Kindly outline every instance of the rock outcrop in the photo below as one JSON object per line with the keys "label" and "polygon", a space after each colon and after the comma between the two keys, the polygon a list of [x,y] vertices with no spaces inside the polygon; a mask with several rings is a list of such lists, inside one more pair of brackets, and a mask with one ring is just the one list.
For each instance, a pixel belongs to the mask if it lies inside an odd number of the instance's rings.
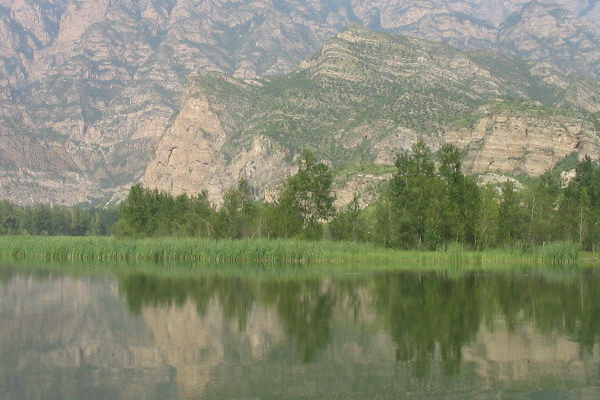
{"label": "rock outcrop", "polygon": [[568,117],[539,116],[522,113],[489,113],[477,121],[472,129],[448,130],[444,140],[466,151],[464,162],[466,171],[478,174],[484,174],[490,172],[500,172],[518,175],[538,176],[572,153],[577,153],[581,156],[588,155],[596,160],[600,154],[600,141],[593,125],[582,120]]}
{"label": "rock outcrop", "polygon": [[160,141],[156,154],[146,171],[143,181],[146,186],[173,193],[194,195],[206,190],[211,201],[216,204],[220,203],[224,193],[240,179],[246,179],[259,196],[263,196],[270,186],[275,185],[289,175],[294,169],[287,160],[289,152],[268,137],[261,135],[252,136],[247,144],[231,159],[227,159],[224,147],[229,138],[218,116],[211,110],[208,98],[196,90],[191,90],[187,94],[179,115],[173,124]]}

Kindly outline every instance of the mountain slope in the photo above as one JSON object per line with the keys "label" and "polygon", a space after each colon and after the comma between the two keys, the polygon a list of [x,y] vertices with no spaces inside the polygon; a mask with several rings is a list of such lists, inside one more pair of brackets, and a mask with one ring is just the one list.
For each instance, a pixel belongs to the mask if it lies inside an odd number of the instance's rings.
{"label": "mountain slope", "polygon": [[442,44],[401,36],[372,32],[358,26],[352,26],[327,44],[318,55],[304,63],[299,70],[280,77],[257,80],[241,80],[214,73],[198,76],[186,94],[181,113],[162,139],[144,177],[145,185],[179,193],[194,193],[206,188],[215,202],[240,177],[246,177],[259,193],[269,196],[277,182],[293,170],[293,159],[305,148],[310,148],[337,170],[340,190],[349,185],[359,189],[378,181],[389,168],[397,152],[409,148],[420,137],[436,149],[444,142],[454,143],[466,150],[466,166],[474,173],[494,172],[538,175],[572,152],[597,156],[600,143],[593,113],[600,110],[600,84],[571,78],[559,72],[492,53],[467,53]]}
{"label": "mountain slope", "polygon": [[548,62],[558,67],[565,72],[575,72],[584,74],[600,80],[600,34],[596,28],[587,24],[562,7],[555,4],[550,4],[533,2],[525,5],[521,11],[510,16],[499,29],[497,48],[522,59]]}
{"label": "mountain slope", "polygon": [[[561,6],[521,0],[417,0],[241,0],[233,2],[222,0],[0,0],[0,147],[5,155],[0,161],[0,196],[24,203],[43,201],[66,203],[104,202],[141,179],[164,133],[174,123],[190,74],[218,71],[242,79],[277,75],[292,71],[349,23],[357,21],[376,30],[393,32],[448,43],[463,49],[493,50],[537,62],[540,76],[559,76],[566,91],[578,77],[560,74],[586,74],[598,80],[598,19],[599,2],[560,0]],[[594,103],[593,81],[587,89],[571,89],[568,102]],[[23,151],[31,152],[26,158],[20,156]],[[40,164],[36,158],[48,160]]]}

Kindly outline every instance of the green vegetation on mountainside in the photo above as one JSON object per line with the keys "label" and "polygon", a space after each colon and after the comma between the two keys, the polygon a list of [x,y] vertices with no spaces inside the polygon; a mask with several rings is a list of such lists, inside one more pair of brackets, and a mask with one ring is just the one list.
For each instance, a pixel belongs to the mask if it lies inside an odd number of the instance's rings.
{"label": "green vegetation on mountainside", "polygon": [[[336,170],[375,161],[374,146],[386,138],[403,135],[398,129],[410,129],[417,135],[440,137],[446,129],[470,126],[484,114],[482,106],[491,105],[494,109],[538,116],[563,116],[592,120],[591,114],[568,95],[567,91],[599,92],[600,87],[595,83],[561,75],[556,71],[545,71],[551,78],[541,73],[533,73],[531,64],[490,52],[464,52],[445,45],[396,35],[371,32],[355,25],[330,42],[302,68],[287,75],[255,81],[244,81],[213,73],[197,77],[195,83],[197,90],[209,98],[213,111],[218,114],[229,136],[225,152],[231,159],[255,135],[267,135],[294,152],[304,149],[313,150],[318,156],[332,161]],[[569,81],[568,89],[549,83],[554,80]],[[600,104],[600,99],[590,98],[592,108]]]}

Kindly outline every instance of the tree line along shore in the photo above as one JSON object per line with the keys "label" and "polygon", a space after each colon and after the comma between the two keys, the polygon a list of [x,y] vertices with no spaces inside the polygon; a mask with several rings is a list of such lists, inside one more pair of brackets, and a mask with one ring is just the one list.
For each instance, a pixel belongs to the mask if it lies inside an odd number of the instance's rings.
{"label": "tree line along shore", "polygon": [[[420,251],[459,249],[464,252],[499,249],[540,254],[544,252],[549,258],[572,259],[579,250],[595,252],[600,235],[600,164],[586,157],[581,160],[571,159],[575,175],[566,183],[556,168],[518,187],[511,180],[497,185],[478,186],[474,177],[463,174],[460,150],[448,144],[435,153],[420,141],[412,150],[398,155],[392,179],[382,185],[378,199],[372,204],[364,207],[358,194],[350,204],[341,209],[334,208],[333,171],[309,152],[304,152],[297,173],[286,180],[275,203],[268,203],[255,199],[251,186],[244,179],[226,192],[219,208],[210,203],[206,191],[194,196],[171,194],[134,185],[125,200],[115,209],[97,209],[42,205],[20,207],[5,201],[0,202],[0,234],[11,237],[0,240],[0,250],[10,242],[28,243],[14,235],[55,236],[116,236],[119,243],[134,243],[134,239],[159,238],[164,240],[145,240],[143,246],[159,246],[167,237],[204,238],[200,247],[215,246],[219,240],[241,240],[245,245],[229,251],[258,250],[248,243],[254,240],[267,253],[273,248],[294,248],[299,254],[265,258],[302,260],[298,243],[321,241],[325,244],[305,243],[304,251],[322,254],[327,247],[336,249],[319,259],[325,261],[351,248],[348,242],[361,242],[373,252],[380,248]],[[221,258],[231,260],[245,257],[217,257],[212,255],[206,261]],[[181,261],[201,259],[186,255]],[[334,246],[333,241],[346,243]],[[250,259],[262,258],[254,254]],[[47,241],[57,246],[58,241]]]}

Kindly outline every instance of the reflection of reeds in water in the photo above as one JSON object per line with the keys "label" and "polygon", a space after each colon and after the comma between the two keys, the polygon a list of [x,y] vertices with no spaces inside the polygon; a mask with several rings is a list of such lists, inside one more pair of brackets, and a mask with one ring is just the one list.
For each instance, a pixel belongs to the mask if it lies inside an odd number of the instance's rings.
{"label": "reflection of reeds in water", "polygon": [[579,253],[577,246],[565,242],[549,244],[538,249],[529,250],[509,249],[478,252],[465,250],[461,244],[451,244],[439,251],[402,251],[380,248],[367,244],[344,242],[285,240],[215,240],[183,238],[128,239],[97,237],[74,238],[70,237],[37,237],[14,236],[0,238],[0,257],[6,261],[76,262],[93,263],[145,263],[202,265],[211,264],[248,264],[277,266],[282,265],[306,265],[348,268],[360,266],[439,269],[458,269],[462,268],[483,269],[511,266],[540,265],[576,265]]}

